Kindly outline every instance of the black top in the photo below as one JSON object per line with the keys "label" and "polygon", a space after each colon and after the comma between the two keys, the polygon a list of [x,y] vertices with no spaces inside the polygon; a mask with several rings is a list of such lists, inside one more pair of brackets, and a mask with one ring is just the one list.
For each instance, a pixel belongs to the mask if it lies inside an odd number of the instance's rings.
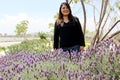
{"label": "black top", "polygon": [[54,46],[53,44],[54,49],[56,49],[66,47],[70,47],[76,45],[85,46],[84,36],[82,30],[81,25],[78,19],[79,18],[74,18],[77,20],[73,21],[69,21],[68,23],[63,22],[63,23],[60,24],[62,25],[57,25],[57,22],[55,22],[54,31]]}

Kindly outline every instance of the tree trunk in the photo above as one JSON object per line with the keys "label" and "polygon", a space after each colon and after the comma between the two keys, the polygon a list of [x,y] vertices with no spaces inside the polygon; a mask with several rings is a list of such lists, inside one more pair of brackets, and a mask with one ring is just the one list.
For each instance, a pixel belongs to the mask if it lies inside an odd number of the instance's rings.
{"label": "tree trunk", "polygon": [[81,0],[82,7],[83,9],[84,18],[84,22],[83,31],[85,37],[86,25],[86,11],[85,6],[83,2],[83,0]]}

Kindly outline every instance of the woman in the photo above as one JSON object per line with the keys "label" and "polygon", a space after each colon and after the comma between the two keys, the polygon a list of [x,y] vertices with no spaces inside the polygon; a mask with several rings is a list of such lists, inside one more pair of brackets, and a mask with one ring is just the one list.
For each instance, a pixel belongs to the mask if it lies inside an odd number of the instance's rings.
{"label": "woman", "polygon": [[68,3],[64,2],[63,2],[60,7],[59,11],[59,15],[58,18],[55,23],[54,30],[54,46],[53,44],[54,49],[57,49],[62,48],[64,52],[65,51],[72,51],[70,50],[79,51],[84,50],[85,45],[84,36],[82,30],[81,25],[78,18],[73,16],[71,10],[71,9]]}

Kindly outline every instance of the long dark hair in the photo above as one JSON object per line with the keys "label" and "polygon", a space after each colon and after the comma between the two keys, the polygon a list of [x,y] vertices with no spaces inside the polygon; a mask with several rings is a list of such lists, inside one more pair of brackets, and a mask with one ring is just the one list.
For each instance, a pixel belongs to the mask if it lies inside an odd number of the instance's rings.
{"label": "long dark hair", "polygon": [[67,2],[62,2],[64,3],[61,3],[59,10],[58,20],[58,24],[61,24],[61,22],[63,19],[63,15],[61,11],[62,6],[65,5],[66,5],[70,12],[68,16],[68,18],[70,21],[74,21],[74,16],[73,18],[72,12],[70,6]]}

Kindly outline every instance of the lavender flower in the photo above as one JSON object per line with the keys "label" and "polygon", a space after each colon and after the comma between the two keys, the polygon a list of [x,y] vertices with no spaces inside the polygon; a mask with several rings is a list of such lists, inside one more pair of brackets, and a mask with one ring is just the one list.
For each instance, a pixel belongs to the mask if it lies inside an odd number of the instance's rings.
{"label": "lavender flower", "polygon": [[0,80],[3,80],[3,76],[0,75]]}
{"label": "lavender flower", "polygon": [[18,74],[18,80],[22,80],[21,76],[22,75]]}

